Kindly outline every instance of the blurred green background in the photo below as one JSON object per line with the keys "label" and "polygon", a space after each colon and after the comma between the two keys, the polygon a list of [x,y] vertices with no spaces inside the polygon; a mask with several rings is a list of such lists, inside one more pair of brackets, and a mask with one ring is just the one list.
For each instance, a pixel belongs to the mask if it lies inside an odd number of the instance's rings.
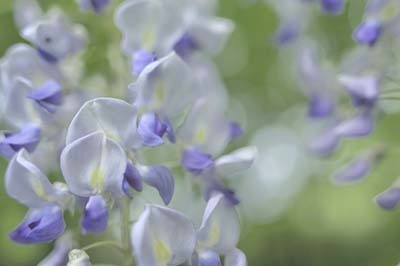
{"label": "blurred green background", "polygon": [[[240,247],[247,254],[250,266],[335,266],[339,265],[354,266],[377,266],[396,265],[400,260],[400,214],[396,212],[386,212],[379,209],[373,201],[374,196],[389,186],[400,172],[399,153],[394,150],[389,152],[381,164],[374,169],[365,182],[350,187],[336,187],[329,182],[328,173],[309,178],[307,185],[291,203],[288,209],[278,218],[269,223],[254,224],[248,221],[243,221],[243,229]],[[226,49],[216,60],[226,82],[227,87],[235,99],[242,103],[247,115],[247,134],[241,144],[248,142],[255,131],[262,126],[277,122],[277,117],[289,107],[306,102],[304,96],[300,93],[295,82],[290,77],[291,65],[283,63],[280,59],[284,55],[271,43],[271,36],[279,24],[275,12],[264,3],[247,4],[239,0],[221,0],[220,14],[235,21],[237,27]],[[111,9],[103,16],[81,13],[73,0],[48,1],[39,1],[45,8],[52,4],[58,4],[72,17],[73,21],[84,24],[88,29],[90,41],[86,59],[89,72],[100,73],[111,79],[110,68],[104,51],[111,38],[120,38],[113,25]],[[24,246],[15,244],[8,239],[7,235],[23,217],[26,209],[6,195],[2,182],[0,182],[0,265],[9,266],[33,266],[51,250],[51,245]],[[319,15],[312,27],[314,37],[324,48],[329,60],[337,61],[342,53],[354,45],[350,35],[355,22],[361,19],[363,1],[352,0],[345,13],[337,17],[328,17]],[[400,142],[400,124],[398,114],[381,118],[377,126],[377,131],[368,139],[345,145],[346,154],[382,141],[395,148]],[[22,40],[13,24],[11,0],[1,0],[0,5],[0,55],[4,53],[9,46]],[[2,159],[0,163],[0,173],[4,172],[6,161]]]}

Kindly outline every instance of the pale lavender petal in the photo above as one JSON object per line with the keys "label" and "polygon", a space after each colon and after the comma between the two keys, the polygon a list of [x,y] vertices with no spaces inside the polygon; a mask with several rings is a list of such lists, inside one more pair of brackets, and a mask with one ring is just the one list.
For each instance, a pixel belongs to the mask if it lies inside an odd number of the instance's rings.
{"label": "pale lavender petal", "polygon": [[360,180],[368,174],[372,166],[371,158],[364,156],[353,161],[342,169],[337,172],[334,176],[334,180],[339,183],[350,183],[355,182]]}
{"label": "pale lavender petal", "polygon": [[245,254],[240,250],[236,248],[226,254],[224,264],[226,266],[247,266],[247,259]]}
{"label": "pale lavender petal", "polygon": [[142,176],[145,183],[157,189],[164,203],[168,205],[170,202],[174,193],[174,179],[170,170],[164,166],[159,165],[155,166],[142,166],[138,167],[141,176]]}
{"label": "pale lavender petal", "polygon": [[382,208],[386,210],[391,210],[395,208],[399,204],[400,200],[400,188],[398,187],[391,187],[377,196],[376,199],[376,203]]}
{"label": "pale lavender petal", "polygon": [[334,130],[335,134],[341,137],[360,137],[369,135],[373,130],[374,128],[374,123],[372,115],[369,112],[365,112],[357,115],[349,119],[342,122],[336,126]]}
{"label": "pale lavender petal", "polygon": [[339,136],[337,136],[333,130],[329,130],[316,137],[311,141],[310,146],[311,151],[321,156],[327,156],[332,154],[336,149],[340,142],[340,140]]}
{"label": "pale lavender petal", "polygon": [[146,51],[147,50],[142,49],[134,53],[132,63],[132,71],[134,75],[138,75],[151,63],[156,61],[157,59],[157,57],[155,53]]}
{"label": "pale lavender petal", "polygon": [[369,76],[353,77],[355,76],[339,75],[339,80],[352,97],[353,104],[358,107],[361,106],[372,107],[378,99],[379,93],[379,80],[375,77]]}
{"label": "pale lavender petal", "polygon": [[211,250],[204,250],[199,252],[199,256],[198,258],[199,262],[199,266],[221,266],[221,263],[219,255],[215,252]]}
{"label": "pale lavender petal", "polygon": [[68,260],[68,254],[73,248],[76,244],[71,233],[67,233],[63,235],[56,241],[54,249],[40,262],[39,262],[38,266],[64,266],[67,264]]}

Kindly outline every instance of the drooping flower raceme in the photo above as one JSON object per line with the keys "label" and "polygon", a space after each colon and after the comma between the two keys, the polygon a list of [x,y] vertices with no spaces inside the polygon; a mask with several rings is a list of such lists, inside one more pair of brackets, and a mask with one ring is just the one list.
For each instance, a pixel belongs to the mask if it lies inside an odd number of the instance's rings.
{"label": "drooping flower raceme", "polygon": [[[88,34],[82,26],[74,23],[59,9],[44,11],[36,1],[18,0],[15,4],[14,17],[21,36],[31,44],[17,44],[10,48],[0,61],[0,92],[2,129],[0,133],[0,152],[9,162],[4,178],[6,193],[29,209],[22,221],[9,235],[10,239],[22,245],[56,241],[54,249],[39,265],[91,265],[87,250],[104,245],[112,245],[122,252],[125,262],[145,266],[166,265],[216,265],[247,266],[245,253],[236,248],[239,239],[240,225],[235,205],[240,201],[226,181],[250,167],[256,154],[255,147],[240,148],[230,153],[225,152],[231,143],[244,134],[241,123],[226,117],[229,110],[229,97],[222,80],[210,58],[222,50],[234,28],[233,21],[216,16],[217,1],[155,0],[128,0],[118,6],[114,15],[115,24],[122,34],[122,53],[130,60],[133,67],[120,75],[131,78],[124,94],[94,90],[82,91],[90,83],[80,74],[71,75],[71,68],[80,71]],[[190,177],[193,189],[201,188],[203,197],[189,192],[187,200],[205,200],[206,206],[202,222],[196,220],[183,210],[175,209],[177,199],[174,195],[177,184]],[[76,1],[83,11],[91,10],[99,16],[107,16],[111,0]],[[100,234],[113,239],[81,247],[79,234],[93,234]],[[68,228],[63,216],[66,211],[70,212],[71,219],[79,220],[80,228]],[[152,201],[148,194],[158,193],[159,199]],[[142,202],[146,202],[144,210],[139,209]],[[157,156],[147,155],[155,150]],[[121,230],[116,234],[116,223]],[[168,158],[161,158],[166,151]]]}

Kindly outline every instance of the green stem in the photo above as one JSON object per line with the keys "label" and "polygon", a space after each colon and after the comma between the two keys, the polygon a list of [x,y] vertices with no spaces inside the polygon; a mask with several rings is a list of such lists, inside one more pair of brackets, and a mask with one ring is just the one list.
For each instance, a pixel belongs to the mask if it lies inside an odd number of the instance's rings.
{"label": "green stem", "polygon": [[121,240],[124,252],[124,264],[125,266],[129,266],[133,265],[133,260],[132,249],[130,239],[130,222],[129,224],[130,218],[130,201],[128,197],[124,197],[122,201],[121,212]]}
{"label": "green stem", "polygon": [[122,252],[124,252],[124,250],[120,245],[120,244],[114,241],[100,241],[86,246],[80,249],[87,251],[91,249],[101,247],[110,246],[114,247]]}

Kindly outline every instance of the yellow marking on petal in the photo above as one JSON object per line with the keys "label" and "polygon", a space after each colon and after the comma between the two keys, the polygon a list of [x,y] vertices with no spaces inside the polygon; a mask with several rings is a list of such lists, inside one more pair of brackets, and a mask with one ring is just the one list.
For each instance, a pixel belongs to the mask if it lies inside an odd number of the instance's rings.
{"label": "yellow marking on petal", "polygon": [[220,229],[217,223],[213,222],[212,227],[210,233],[208,242],[209,246],[213,246],[218,243],[218,242],[220,238]]}
{"label": "yellow marking on petal", "polygon": [[156,39],[155,30],[154,31],[153,27],[149,27],[149,28],[145,30],[142,34],[142,46],[145,50],[150,51],[151,51],[154,49],[155,39]]}
{"label": "yellow marking on petal", "polygon": [[46,194],[44,188],[42,184],[39,180],[35,179],[32,182],[33,189],[36,194],[39,198],[46,199]]}
{"label": "yellow marking on petal", "polygon": [[171,258],[171,256],[170,251],[167,245],[164,241],[157,239],[154,244],[154,249],[157,262],[157,265],[162,266],[167,265]]}
{"label": "yellow marking on petal", "polygon": [[207,130],[205,126],[204,125],[200,125],[199,127],[198,125],[195,135],[195,142],[201,144],[205,142],[207,138]]}
{"label": "yellow marking on petal", "polygon": [[400,6],[399,5],[396,1],[392,1],[391,3],[386,4],[384,8],[381,10],[380,14],[383,20],[390,20],[394,18],[398,14],[400,10]]}
{"label": "yellow marking on petal", "polygon": [[90,180],[90,184],[95,191],[96,192],[101,192],[104,186],[105,181],[105,177],[103,173],[99,167],[97,167],[92,173]]}
{"label": "yellow marking on petal", "polygon": [[114,134],[108,132],[104,132],[107,138],[114,141],[118,143],[120,143],[120,140],[118,136]]}
{"label": "yellow marking on petal", "polygon": [[164,83],[162,81],[158,81],[154,89],[153,102],[153,108],[158,109],[164,104],[166,96],[166,91]]}

